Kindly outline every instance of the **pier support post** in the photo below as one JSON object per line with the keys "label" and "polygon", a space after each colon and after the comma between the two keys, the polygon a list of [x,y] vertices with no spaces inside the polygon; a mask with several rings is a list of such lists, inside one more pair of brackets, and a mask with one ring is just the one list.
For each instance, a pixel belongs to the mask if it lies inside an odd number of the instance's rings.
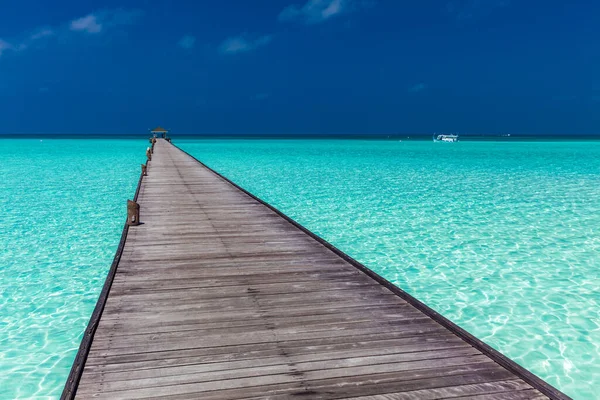
{"label": "pier support post", "polygon": [[127,202],[127,225],[132,226],[136,226],[140,224],[139,218],[140,212],[140,208],[139,204],[133,201],[129,200]]}
{"label": "pier support post", "polygon": [[147,168],[146,164],[141,164],[142,176],[147,176]]}
{"label": "pier support post", "polygon": [[149,146],[146,151],[147,161],[151,161],[152,155],[151,149]]}

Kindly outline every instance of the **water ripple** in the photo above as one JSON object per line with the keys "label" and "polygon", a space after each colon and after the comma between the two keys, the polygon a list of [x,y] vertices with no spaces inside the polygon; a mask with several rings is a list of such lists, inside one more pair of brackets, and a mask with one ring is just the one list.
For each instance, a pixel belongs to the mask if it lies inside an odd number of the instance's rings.
{"label": "water ripple", "polygon": [[270,203],[313,231],[560,389],[577,399],[600,398],[600,203],[600,142],[460,143],[450,145],[421,142],[299,140],[261,141],[239,140],[205,141],[177,141],[182,147],[248,190]]}
{"label": "water ripple", "polygon": [[2,139],[0,143],[0,334],[0,399],[58,398],[60,394],[119,241],[125,209],[125,200],[133,195],[139,174],[139,163],[143,158],[144,141],[72,140],[24,140]]}

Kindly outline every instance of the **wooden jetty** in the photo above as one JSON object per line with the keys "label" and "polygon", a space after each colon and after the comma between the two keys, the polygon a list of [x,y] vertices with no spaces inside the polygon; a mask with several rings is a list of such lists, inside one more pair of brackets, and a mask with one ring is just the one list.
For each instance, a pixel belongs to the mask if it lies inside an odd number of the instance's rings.
{"label": "wooden jetty", "polygon": [[166,140],[157,139],[136,195],[141,225],[125,227],[121,243],[61,398],[135,399],[150,398],[181,399],[358,399],[362,400],[419,399],[569,399],[565,395],[294,222],[214,172]]}

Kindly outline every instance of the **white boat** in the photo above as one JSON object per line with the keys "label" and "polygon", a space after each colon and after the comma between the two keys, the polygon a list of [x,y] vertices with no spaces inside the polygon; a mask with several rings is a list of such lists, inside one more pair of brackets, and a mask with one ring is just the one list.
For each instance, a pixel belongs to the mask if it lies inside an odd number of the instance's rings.
{"label": "white boat", "polygon": [[435,135],[434,133],[433,140],[435,142],[449,142],[453,143],[458,141],[458,135],[452,134],[445,134]]}

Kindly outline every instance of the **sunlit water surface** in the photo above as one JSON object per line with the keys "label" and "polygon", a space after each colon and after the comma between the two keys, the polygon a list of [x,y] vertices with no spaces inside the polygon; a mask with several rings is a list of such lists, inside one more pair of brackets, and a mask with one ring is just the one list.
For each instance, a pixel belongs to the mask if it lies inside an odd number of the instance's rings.
{"label": "sunlit water surface", "polygon": [[243,187],[271,204],[475,335],[576,399],[600,399],[600,142],[461,142],[454,144],[419,142],[337,140],[176,140],[177,144]]}
{"label": "sunlit water surface", "polygon": [[[576,399],[600,398],[600,367],[600,142],[540,142],[520,143],[466,142],[454,143],[337,140],[175,140],[181,147],[287,214]],[[143,140],[4,140],[0,144],[0,398],[58,398],[116,249],[122,226],[126,199],[133,197],[146,144]]]}
{"label": "sunlit water surface", "polygon": [[60,394],[116,250],[126,214],[126,200],[134,195],[146,144],[143,140],[79,140],[1,139],[0,144],[0,399],[58,398]]}

